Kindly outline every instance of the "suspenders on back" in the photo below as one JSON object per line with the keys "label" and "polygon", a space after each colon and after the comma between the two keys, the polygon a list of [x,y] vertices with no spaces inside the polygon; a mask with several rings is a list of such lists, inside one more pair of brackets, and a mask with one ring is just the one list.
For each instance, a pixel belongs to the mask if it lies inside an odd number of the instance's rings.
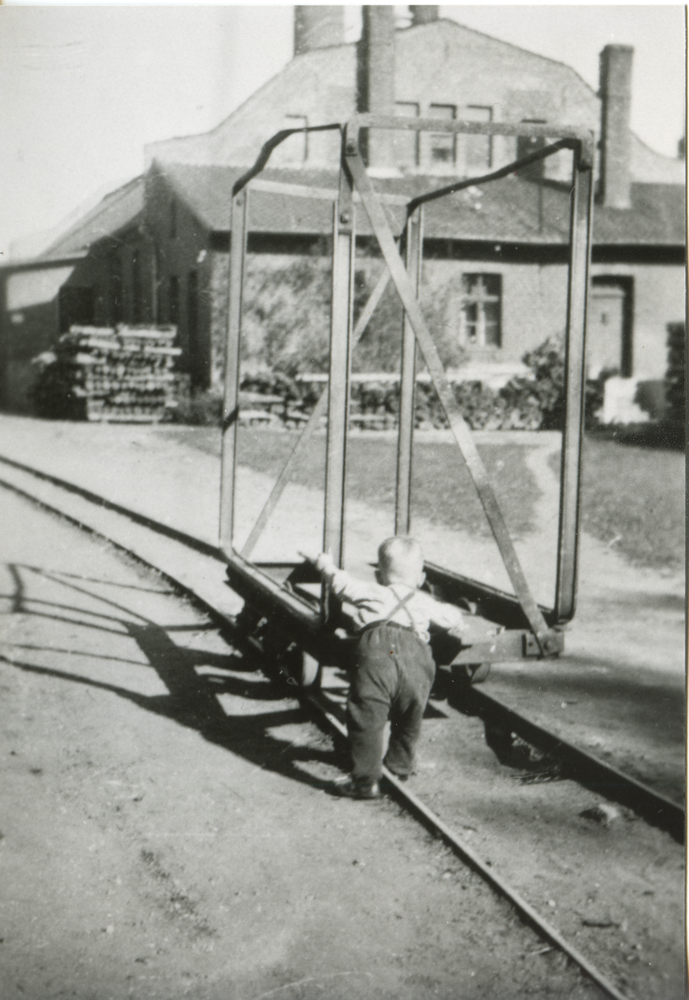
{"label": "suspenders on back", "polygon": [[[377,625],[383,625],[388,623],[396,615],[398,611],[404,608],[413,630],[414,628],[414,622],[409,609],[405,607],[407,604],[416,593],[416,589],[413,589],[395,605],[385,619],[380,622],[374,623]],[[394,591],[392,592],[397,596]]]}

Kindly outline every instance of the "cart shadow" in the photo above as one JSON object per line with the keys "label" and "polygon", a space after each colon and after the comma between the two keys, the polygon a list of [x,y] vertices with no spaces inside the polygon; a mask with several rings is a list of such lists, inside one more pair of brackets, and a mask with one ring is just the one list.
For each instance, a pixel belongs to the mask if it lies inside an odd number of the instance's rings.
{"label": "cart shadow", "polygon": [[[78,578],[26,566],[9,566],[15,586],[13,594],[4,596],[10,600],[12,612],[133,639],[148,663],[78,650],[29,643],[11,646],[24,654],[21,659],[0,654],[0,660],[20,670],[110,692],[150,712],[197,731],[204,739],[249,761],[253,765],[320,789],[331,789],[333,781],[318,779],[299,765],[324,764],[346,770],[348,761],[343,739],[335,736],[333,748],[308,745],[276,735],[273,730],[315,720],[296,700],[293,689],[278,678],[271,681],[258,674],[258,666],[230,649],[226,655],[177,645],[167,632],[184,630],[188,627],[160,625],[144,617],[141,613],[76,582]],[[167,690],[167,694],[147,696],[120,685],[29,662],[24,658],[27,651],[85,657],[93,660],[152,668]],[[67,603],[54,602],[29,596],[23,576],[27,570],[103,605],[102,613]],[[227,713],[217,696],[237,697],[246,711]],[[194,631],[203,631],[204,625],[194,625]],[[254,671],[256,680],[246,675]],[[325,734],[316,739],[325,742]]]}

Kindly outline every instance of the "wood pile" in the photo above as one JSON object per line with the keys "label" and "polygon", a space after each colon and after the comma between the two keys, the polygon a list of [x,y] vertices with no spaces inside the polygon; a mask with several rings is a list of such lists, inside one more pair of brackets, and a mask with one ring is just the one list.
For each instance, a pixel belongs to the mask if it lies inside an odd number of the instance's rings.
{"label": "wood pile", "polygon": [[82,420],[110,422],[158,422],[168,418],[172,409],[178,405],[180,377],[174,370],[175,359],[181,354],[181,349],[173,346],[177,331],[174,326],[122,325],[112,328],[72,326],[69,332],[61,336],[55,348],[55,360],[42,371],[35,394],[38,407],[46,415]]}

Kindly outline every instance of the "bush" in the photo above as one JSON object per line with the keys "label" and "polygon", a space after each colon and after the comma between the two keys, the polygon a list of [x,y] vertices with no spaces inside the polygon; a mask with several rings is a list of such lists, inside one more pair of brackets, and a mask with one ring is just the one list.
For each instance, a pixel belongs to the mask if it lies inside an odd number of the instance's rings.
{"label": "bush", "polygon": [[280,396],[287,402],[301,401],[303,393],[301,386],[291,377],[282,371],[259,371],[254,373],[246,375],[241,381],[240,389],[244,391],[271,395]]}
{"label": "bush", "polygon": [[665,395],[667,407],[666,419],[669,425],[684,428],[686,420],[685,371],[685,327],[683,323],[672,323],[667,326],[668,366],[665,381]]}
{"label": "bush", "polygon": [[510,381],[501,392],[507,404],[521,415],[523,411],[525,421],[536,428],[545,430],[560,429],[564,426],[564,346],[561,338],[548,337],[543,343],[533,350],[525,353],[522,358],[523,363],[531,370],[531,376],[520,376]]}
{"label": "bush", "polygon": [[177,406],[172,412],[172,419],[173,423],[201,426],[221,426],[223,403],[222,395],[216,390],[195,391],[181,398]]}
{"label": "bush", "polygon": [[[551,338],[523,356],[523,361],[532,369],[530,374],[513,378],[497,391],[479,381],[456,382],[452,388],[467,425],[476,430],[560,430],[564,422],[564,351],[560,339]],[[241,390],[283,397],[286,404],[300,407],[306,414],[312,410],[325,387],[323,382],[298,381],[284,371],[262,370],[245,375],[240,385]],[[369,381],[353,383],[351,387],[351,412],[383,416],[399,414],[400,382],[377,380],[373,376]],[[447,428],[449,424],[432,382],[417,382],[415,396],[415,427],[420,428]],[[175,417],[178,423],[220,423],[222,405],[218,396],[210,392],[195,395],[187,405],[180,406]],[[596,426],[595,412],[601,407],[604,382],[614,372],[603,372],[598,380],[587,383],[585,412],[586,426]]]}

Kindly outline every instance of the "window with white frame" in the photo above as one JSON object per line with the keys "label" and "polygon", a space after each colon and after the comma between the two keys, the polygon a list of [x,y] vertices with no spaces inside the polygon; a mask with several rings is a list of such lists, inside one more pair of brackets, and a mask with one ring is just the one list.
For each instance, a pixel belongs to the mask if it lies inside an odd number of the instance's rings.
{"label": "window with white frame", "polygon": [[462,279],[461,318],[460,327],[460,344],[469,347],[501,347],[501,321],[502,279],[500,274],[463,274]]}
{"label": "window with white frame", "polygon": [[[432,167],[441,165],[450,166],[454,165],[456,158],[456,134],[451,132],[430,133],[430,158]],[[430,104],[430,114],[432,118],[444,119],[450,121],[454,120],[456,116],[456,106],[447,104]]]}
{"label": "window with white frame", "polygon": [[[465,168],[468,175],[476,174],[484,171],[492,166],[492,137],[484,135],[464,135]],[[469,105],[461,112],[466,121],[487,122],[492,121],[492,106]]]}
{"label": "window with white frame", "polygon": [[[395,130],[394,135],[394,144],[395,162],[398,167],[416,167],[419,163],[419,133],[415,131]],[[418,103],[410,102],[395,102],[395,114],[402,117],[418,117],[420,109]]]}

